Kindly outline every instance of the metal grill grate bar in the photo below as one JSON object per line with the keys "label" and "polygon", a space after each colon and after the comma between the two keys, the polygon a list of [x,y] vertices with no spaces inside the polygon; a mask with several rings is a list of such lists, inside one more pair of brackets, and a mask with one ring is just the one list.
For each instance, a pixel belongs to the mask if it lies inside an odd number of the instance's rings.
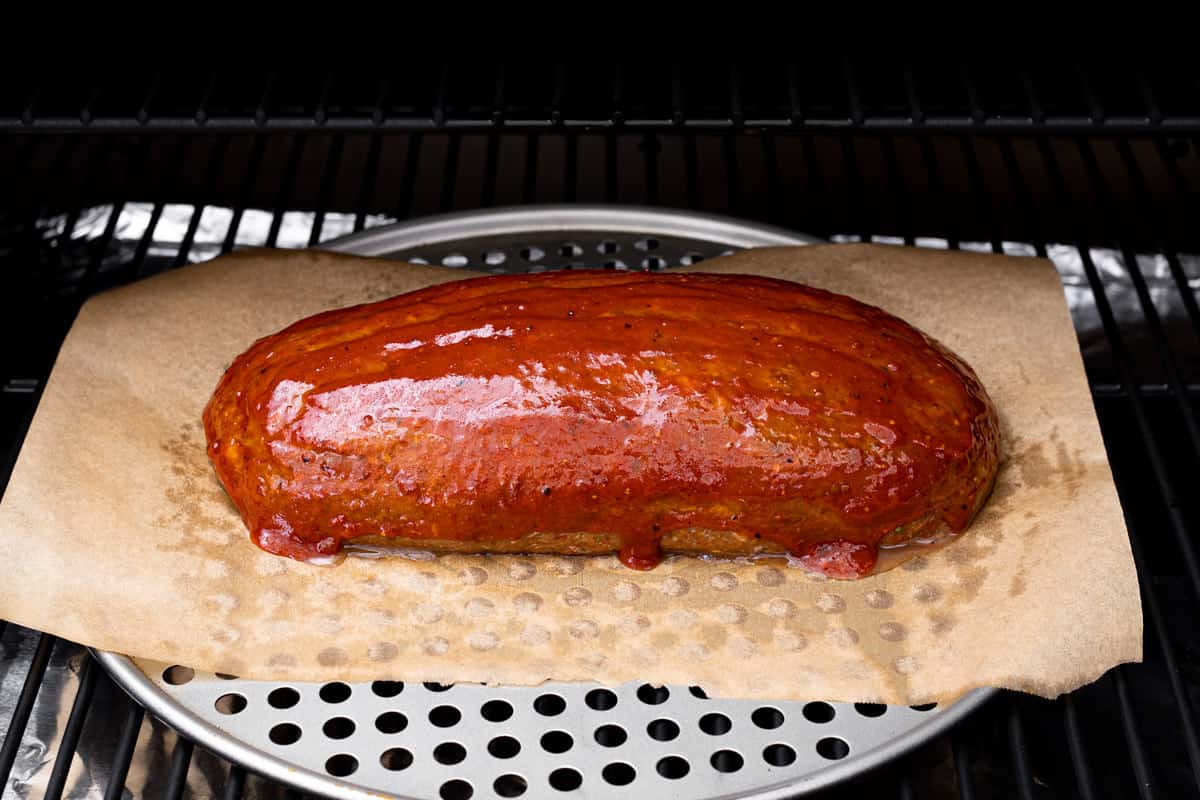
{"label": "metal grill grate bar", "polygon": [[379,163],[382,147],[382,137],[374,133],[370,138],[370,142],[357,201],[355,219],[353,228],[354,232],[362,231],[365,227],[367,214],[374,205],[373,201],[375,194],[379,169]]}
{"label": "metal grill grate bar", "polygon": [[1036,255],[1043,258],[1047,257],[1046,239],[1037,221],[1033,199],[1018,163],[1011,142],[1007,139],[1003,139],[1000,143],[1002,157],[1006,171],[1016,193],[1029,235],[1029,239],[1034,245]]}
{"label": "metal grill grate bar", "polygon": [[401,203],[397,210],[396,218],[405,219],[411,216],[415,201],[417,171],[423,140],[422,133],[413,133],[408,139],[407,146],[408,146],[401,193]]}
{"label": "metal grill grate bar", "polygon": [[332,138],[326,158],[313,222],[308,241],[308,246],[312,247],[319,243],[321,239],[326,213],[329,206],[344,147],[344,135],[338,134]]}
{"label": "metal grill grate bar", "polygon": [[85,656],[81,668],[81,679],[68,719],[47,785],[45,796],[45,800],[59,800],[64,790],[67,778],[91,704],[99,669],[90,655]]}
{"label": "metal grill grate bar", "polygon": [[295,136],[290,147],[283,178],[280,183],[265,246],[270,247],[277,246],[284,213],[289,206],[289,201],[292,195],[304,152],[308,139],[301,136]]}
{"label": "metal grill grate bar", "polygon": [[441,213],[446,213],[454,209],[454,200],[461,142],[460,136],[451,133],[448,138],[448,145],[445,156],[443,170],[443,177],[438,208]]}
{"label": "metal grill grate bar", "polygon": [[41,634],[33,659],[10,719],[3,744],[0,748],[0,786],[6,786],[12,769],[42,681],[56,638],[48,634]]}
{"label": "metal grill grate bar", "polygon": [[125,781],[135,750],[145,712],[141,706],[132,701],[128,701],[128,709],[115,750],[109,781],[105,790],[104,800],[122,800],[124,793]]}
{"label": "metal grill grate bar", "polygon": [[974,780],[972,773],[972,760],[968,744],[963,735],[962,731],[957,731],[951,738],[951,747],[959,795],[962,800],[975,800],[976,794]]}
{"label": "metal grill grate bar", "polygon": [[1063,699],[1064,712],[1063,719],[1067,734],[1068,748],[1076,780],[1076,785],[1083,800],[1094,800],[1096,795],[1093,785],[1092,774],[1087,755],[1087,750],[1074,698],[1070,695],[1065,695]]}
{"label": "metal grill grate bar", "polygon": [[1025,735],[1017,702],[1012,702],[1008,711],[1007,726],[1008,741],[1021,798],[1025,800],[1033,800],[1035,793]]}
{"label": "metal grill grate bar", "polygon": [[[170,158],[171,167],[163,172],[162,180],[158,188],[148,224],[135,252],[129,268],[135,277],[141,277],[149,250],[155,231],[165,209],[167,193],[172,186],[178,183],[189,153],[193,145],[193,139],[181,139],[177,144]],[[197,209],[196,214],[201,213]]]}
{"label": "metal grill grate bar", "polygon": [[179,800],[182,796],[187,784],[187,777],[194,749],[193,742],[179,735],[173,750],[165,794],[166,800]]}
{"label": "metal grill grate bar", "polygon": [[240,800],[244,795],[246,779],[246,771],[241,767],[235,765],[230,767],[229,773],[224,787],[223,800]]}
{"label": "metal grill grate bar", "polygon": [[189,222],[181,241],[173,266],[178,267],[186,263],[200,225],[207,200],[214,198],[216,191],[216,185],[223,168],[229,144],[228,138],[221,137],[217,140],[206,166],[206,172],[207,176],[201,202],[194,206]]}
{"label": "metal grill grate bar", "polygon": [[1121,711],[1121,718],[1140,797],[1144,800],[1151,800],[1155,797],[1154,786],[1154,779],[1151,774],[1134,711],[1134,702],[1130,697],[1125,678],[1125,669],[1118,668],[1110,673],[1110,679],[1114,686]]}
{"label": "metal grill grate bar", "polygon": [[258,178],[266,148],[266,138],[262,136],[256,136],[251,151],[249,163],[245,171],[241,191],[241,199],[235,208],[221,250],[222,254],[227,254],[233,249],[242,218],[246,209],[250,202],[251,194]]}

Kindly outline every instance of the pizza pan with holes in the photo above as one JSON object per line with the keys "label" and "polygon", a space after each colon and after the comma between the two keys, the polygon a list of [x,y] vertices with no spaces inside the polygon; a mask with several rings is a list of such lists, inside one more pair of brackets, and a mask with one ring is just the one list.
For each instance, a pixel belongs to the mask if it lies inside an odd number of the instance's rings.
{"label": "pizza pan with holes", "polygon": [[[130,695],[194,742],[255,772],[313,794],[341,798],[483,798],[550,797],[609,798],[652,795],[659,798],[783,798],[826,787],[879,765],[941,733],[992,697],[994,690],[977,690],[946,706],[907,707],[813,702],[772,702],[708,698],[702,687],[552,683],[531,687],[399,683],[384,675],[372,683],[314,683],[248,680],[98,652],[99,660]],[[820,240],[780,229],[689,212],[602,206],[539,206],[446,215],[372,229],[325,244],[327,250],[493,272],[518,272],[565,268],[660,269],[689,264],[747,247],[809,244]]]}

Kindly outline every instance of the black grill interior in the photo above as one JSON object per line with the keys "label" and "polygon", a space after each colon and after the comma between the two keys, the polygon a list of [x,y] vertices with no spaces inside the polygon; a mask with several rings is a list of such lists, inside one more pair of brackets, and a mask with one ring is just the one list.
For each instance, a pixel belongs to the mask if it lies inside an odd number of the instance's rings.
{"label": "black grill interior", "polygon": [[[1200,506],[1194,487],[1200,464],[1200,316],[1195,295],[1200,284],[1200,63],[1170,24],[1146,31],[1138,20],[1057,27],[981,18],[935,19],[920,14],[869,26],[852,19],[704,27],[561,23],[459,30],[441,25],[433,37],[412,28],[335,25],[323,31],[198,28],[183,41],[159,36],[66,34],[50,60],[39,42],[16,42],[0,56],[0,261],[0,487],[5,483],[58,347],[82,301],[94,292],[232,248],[259,209],[270,219],[260,243],[306,245],[380,220],[501,205],[571,202],[659,205],[730,214],[827,237],[1016,251],[1023,242],[1060,266],[1139,566],[1146,614],[1146,658],[1055,702],[1006,693],[945,737],[827,795],[923,797],[1174,797],[1200,791],[1200,748],[1194,710],[1200,691],[1200,569],[1195,552]],[[103,671],[79,646],[0,622],[5,670],[0,698],[0,774],[9,786],[44,734],[28,727],[47,675],[57,668],[78,677],[70,716],[40,789],[46,797],[92,793],[120,798],[135,751],[154,747],[161,770],[142,781],[146,794],[180,797],[198,773],[228,797],[294,795],[198,750],[123,697]],[[110,770],[90,784],[69,770],[84,752]],[[201,224],[206,209],[232,210],[214,239]],[[308,211],[306,234],[297,236],[283,214]],[[121,227],[133,207],[143,210],[144,232]],[[163,219],[184,219],[176,235],[163,233]]]}

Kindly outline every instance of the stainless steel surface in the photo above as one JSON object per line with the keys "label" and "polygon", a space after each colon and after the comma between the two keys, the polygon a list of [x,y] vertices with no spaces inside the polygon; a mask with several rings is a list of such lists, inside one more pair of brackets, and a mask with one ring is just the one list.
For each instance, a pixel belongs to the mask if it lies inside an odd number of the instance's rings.
{"label": "stainless steel surface", "polygon": [[[548,683],[538,687],[491,687],[463,683],[448,688],[418,684],[322,684],[224,679],[210,673],[192,673],[167,665],[103,653],[98,656],[119,683],[180,732],[222,756],[308,792],[346,798],[368,798],[382,794],[426,798],[445,796],[448,782],[466,781],[477,798],[498,797],[496,781],[524,780],[529,798],[556,795],[556,773],[569,769],[580,783],[576,797],[619,798],[631,791],[668,798],[789,797],[859,773],[938,733],[988,696],[980,691],[949,707],[924,710],[839,704],[702,699],[683,686],[668,686],[665,699],[636,683],[608,688],[602,703],[591,692],[605,689],[593,683]],[[839,760],[825,755],[840,753],[846,747],[850,753]],[[623,773],[631,782],[616,786]]]}
{"label": "stainless steel surface", "polygon": [[[203,747],[263,775],[314,793],[347,798],[367,798],[385,794],[409,797],[467,797],[503,797],[525,786],[522,797],[554,796],[580,780],[573,796],[599,798],[652,793],[661,797],[783,797],[823,787],[877,765],[945,730],[992,695],[990,690],[976,691],[951,706],[922,711],[899,707],[857,709],[854,705],[702,699],[685,687],[672,686],[661,703],[634,684],[611,688],[616,705],[587,700],[593,684],[554,684],[533,688],[460,685],[438,692],[422,686],[329,685],[239,680],[169,669],[169,665],[137,665],[123,656],[103,652],[98,657],[119,684],[154,714]],[[523,271],[565,266],[656,268],[692,262],[743,247],[811,243],[814,238],[728,219],[681,212],[625,208],[567,206],[509,209],[442,216],[367,231],[325,244],[331,250],[497,271]],[[499,736],[516,740],[520,751],[509,758],[495,756],[487,747]],[[511,717],[493,721],[483,705],[499,699],[511,707]],[[625,733],[620,745],[596,731],[612,725]],[[294,705],[270,700],[277,689],[293,690]],[[549,715],[557,701],[542,696],[561,698],[563,711]]]}
{"label": "stainless steel surface", "polygon": [[[130,699],[107,676],[86,648],[71,642],[56,640],[10,775],[0,792],[2,800],[23,800],[44,797],[63,744],[63,737],[85,669],[92,669],[97,677],[85,725],[66,777],[62,796],[76,800],[100,800],[112,782],[118,740],[131,708]],[[166,792],[172,756],[181,737],[172,727],[149,714],[141,718],[133,755],[120,797],[162,797]],[[11,715],[39,643],[46,635],[10,623],[0,641],[0,733],[0,743],[5,740]],[[222,758],[198,748],[192,758],[186,786],[190,800],[205,800],[221,796],[229,768]],[[263,780],[248,780],[243,800],[265,800],[278,796]]]}
{"label": "stainless steel surface", "polygon": [[[640,261],[654,254],[654,249],[636,245],[650,237],[686,252],[689,247],[709,258],[728,250],[762,246],[817,243],[820,239],[778,228],[712,215],[652,208],[612,206],[558,205],[508,208],[441,215],[368,230],[322,244],[324,249],[370,256],[402,257],[418,252],[425,258],[458,252],[473,264],[472,254],[483,254],[497,237],[513,237],[543,251],[554,264],[576,263],[596,267],[610,260],[623,260],[633,269],[641,266]],[[556,248],[576,241],[579,236],[611,233],[621,247],[610,252],[585,250],[577,255],[564,253]],[[517,247],[506,271],[523,271],[539,261],[526,259]],[[447,266],[467,266],[457,261]],[[430,263],[442,263],[444,257]]]}

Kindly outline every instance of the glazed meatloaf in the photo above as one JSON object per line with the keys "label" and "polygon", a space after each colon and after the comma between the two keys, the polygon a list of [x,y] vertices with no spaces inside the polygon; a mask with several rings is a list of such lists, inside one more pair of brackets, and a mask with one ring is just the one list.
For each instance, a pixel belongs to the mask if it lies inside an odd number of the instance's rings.
{"label": "glazed meatloaf", "polygon": [[307,561],[329,561],[348,543],[387,544],[436,552],[617,554],[628,567],[650,569],[668,552],[723,556],[787,553],[831,577],[854,578],[873,571],[881,548],[963,530],[986,499],[998,465],[997,414],[975,374],[960,358],[900,319],[853,299],[786,281],[739,275],[572,271],[463,280],[307,318],[250,346],[227,370],[203,414],[210,459],[260,548]]}

